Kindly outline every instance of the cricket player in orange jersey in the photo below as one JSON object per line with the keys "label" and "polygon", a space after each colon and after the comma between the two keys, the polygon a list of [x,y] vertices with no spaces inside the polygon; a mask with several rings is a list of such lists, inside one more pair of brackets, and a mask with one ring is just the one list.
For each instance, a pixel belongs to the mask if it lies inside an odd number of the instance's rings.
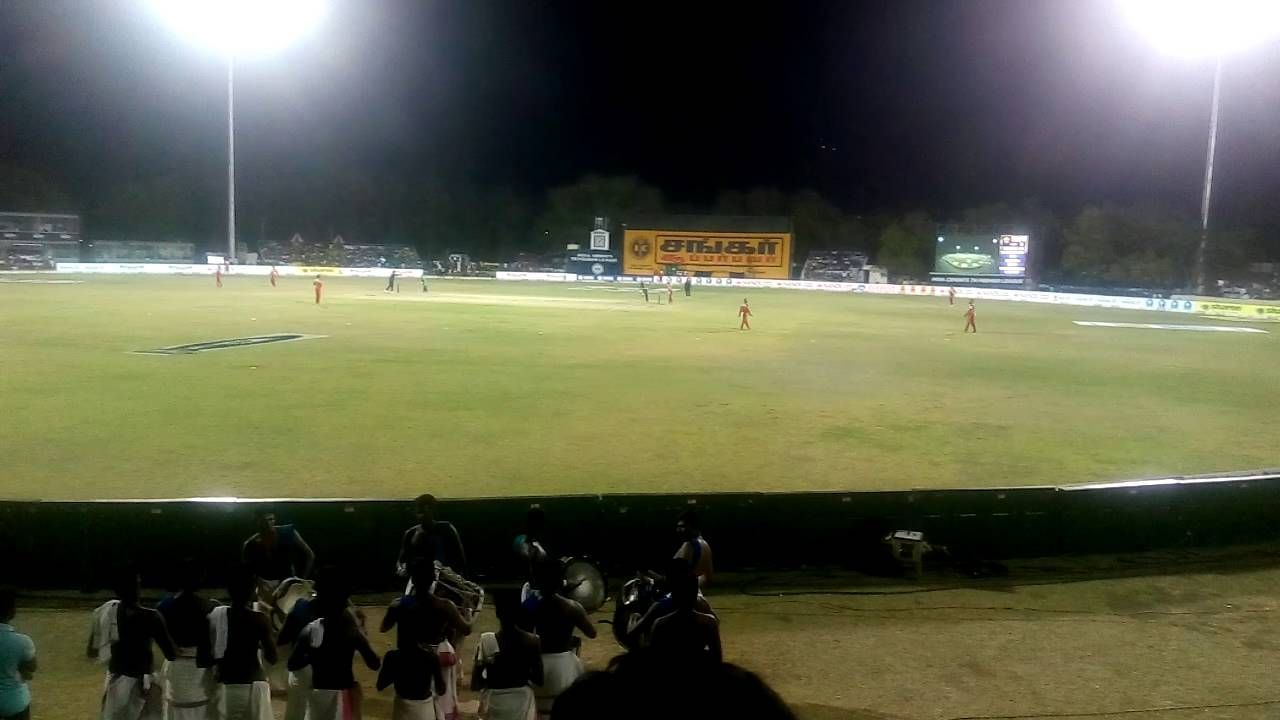
{"label": "cricket player in orange jersey", "polygon": [[968,333],[972,328],[972,332],[976,333],[976,310],[972,300],[968,303],[968,308],[964,315],[966,322],[964,329],[964,333]]}
{"label": "cricket player in orange jersey", "polygon": [[956,296],[956,291],[954,287],[950,287],[948,290],[949,304],[953,306]]}
{"label": "cricket player in orange jersey", "polygon": [[223,285],[222,280],[223,266],[221,265],[216,266],[215,275],[216,287],[221,288]]}
{"label": "cricket player in orange jersey", "polygon": [[315,304],[320,304],[322,295],[323,283],[319,274],[317,274],[313,282],[315,297]]}
{"label": "cricket player in orange jersey", "polygon": [[738,313],[741,318],[740,330],[751,330],[749,320],[752,315],[747,299],[744,298],[743,302],[739,309]]}
{"label": "cricket player in orange jersey", "polygon": [[277,287],[277,284],[279,275],[278,271],[273,264],[269,277],[271,286],[273,287]]}

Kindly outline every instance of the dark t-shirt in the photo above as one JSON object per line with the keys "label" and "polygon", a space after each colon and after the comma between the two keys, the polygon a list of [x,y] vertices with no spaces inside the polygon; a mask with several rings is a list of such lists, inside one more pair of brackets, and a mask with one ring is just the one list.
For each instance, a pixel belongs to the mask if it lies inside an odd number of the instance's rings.
{"label": "dark t-shirt", "polygon": [[510,633],[502,630],[496,634],[499,650],[484,667],[484,686],[493,689],[505,689],[523,687],[531,683],[542,684],[542,674],[541,657],[538,644],[532,635],[517,630]]}
{"label": "dark t-shirt", "polygon": [[227,645],[223,658],[217,662],[219,683],[228,684],[246,684],[266,679],[258,656],[259,649],[270,644],[269,630],[261,613],[243,608],[231,608],[227,614]]}
{"label": "dark t-shirt", "polygon": [[163,616],[171,637],[177,647],[184,648],[200,647],[208,642],[209,634],[207,616],[216,604],[195,594],[183,592],[164,598],[155,609]]}
{"label": "dark t-shirt", "polygon": [[265,580],[281,580],[295,576],[294,560],[297,553],[296,530],[293,525],[282,525],[276,527],[277,537],[275,544],[269,548],[257,533],[246,544],[244,551],[245,562],[254,574]]}
{"label": "dark t-shirt", "polygon": [[298,600],[290,611],[279,633],[277,640],[278,644],[291,644],[295,642],[299,633],[304,627],[317,618],[315,610],[315,600],[303,598]]}
{"label": "dark t-shirt", "polygon": [[153,672],[153,638],[159,635],[167,635],[163,617],[154,610],[140,607],[126,607],[122,605],[118,610],[117,621],[118,641],[112,644],[108,668],[111,673],[133,677],[140,677]]}
{"label": "dark t-shirt", "polygon": [[398,697],[411,700],[426,700],[432,696],[432,683],[443,691],[444,685],[438,658],[434,653],[417,647],[411,648],[393,649],[386,654],[378,677],[377,686],[379,691],[393,685]]}
{"label": "dark t-shirt", "polygon": [[[311,648],[307,642],[297,646],[305,652],[312,670],[313,688],[327,690],[344,690],[355,686],[355,681],[352,664],[358,648],[367,647],[368,643],[350,618],[344,615],[339,618],[322,619],[324,634],[320,648]],[[294,663],[290,662],[290,668],[294,670]]]}
{"label": "dark t-shirt", "polygon": [[458,532],[449,522],[437,521],[429,529],[418,525],[407,530],[402,539],[402,559],[406,566],[412,568],[418,562],[429,568],[437,561],[464,576],[467,574],[466,559]]}

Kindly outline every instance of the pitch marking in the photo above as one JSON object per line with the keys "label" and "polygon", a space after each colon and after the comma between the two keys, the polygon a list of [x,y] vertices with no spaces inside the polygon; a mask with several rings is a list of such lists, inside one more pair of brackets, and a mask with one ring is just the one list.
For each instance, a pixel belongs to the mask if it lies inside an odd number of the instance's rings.
{"label": "pitch marking", "polygon": [[312,335],[293,333],[276,334],[224,339],[170,346],[149,350],[132,351],[136,354],[161,355],[188,355],[217,350],[248,347],[259,345],[328,337],[324,335]]}

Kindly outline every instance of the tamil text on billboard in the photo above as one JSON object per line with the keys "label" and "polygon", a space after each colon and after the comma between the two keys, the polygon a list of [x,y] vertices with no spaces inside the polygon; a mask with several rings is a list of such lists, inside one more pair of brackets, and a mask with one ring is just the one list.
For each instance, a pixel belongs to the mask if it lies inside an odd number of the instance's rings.
{"label": "tamil text on billboard", "polygon": [[658,275],[673,272],[719,277],[746,277],[784,279],[790,277],[791,247],[792,237],[790,233],[739,233],[626,229],[624,236],[624,272],[629,275]]}

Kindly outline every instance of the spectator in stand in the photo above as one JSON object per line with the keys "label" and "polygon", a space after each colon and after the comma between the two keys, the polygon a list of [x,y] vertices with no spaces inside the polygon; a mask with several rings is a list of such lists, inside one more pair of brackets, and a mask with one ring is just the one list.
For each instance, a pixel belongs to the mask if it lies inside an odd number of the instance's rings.
{"label": "spectator in stand", "polygon": [[527,720],[534,716],[536,704],[535,695],[530,685],[542,685],[544,681],[541,647],[538,637],[521,629],[518,623],[521,610],[518,598],[514,592],[501,592],[494,595],[495,606],[500,625],[499,632],[482,634],[479,641],[472,678],[472,691],[482,691],[480,717],[486,720]]}
{"label": "spectator in stand", "polygon": [[36,648],[29,636],[17,632],[12,625],[16,612],[16,590],[10,586],[0,586],[0,720],[29,720],[31,716],[31,695],[27,684],[37,670]]}
{"label": "spectator in stand", "polygon": [[114,590],[117,597],[94,610],[87,651],[88,658],[107,663],[108,671],[101,706],[101,720],[159,720],[164,716],[161,692],[153,692],[153,647],[158,647],[165,659],[172,662],[177,656],[163,617],[159,613],[140,604],[140,579],[136,569],[128,567],[117,573]]}
{"label": "spectator in stand", "polygon": [[309,706],[309,720],[344,720],[361,717],[362,692],[354,677],[352,663],[357,652],[369,669],[378,670],[381,663],[349,610],[350,586],[341,574],[334,572],[326,578],[323,593],[317,595],[319,618],[306,626],[301,632],[288,665],[290,671],[295,672],[310,665],[312,672],[312,688]]}
{"label": "spectator in stand", "polygon": [[216,608],[209,615],[211,634],[211,654],[221,689],[219,703],[221,720],[272,720],[270,688],[261,661],[274,664],[278,657],[267,616],[251,608],[256,580],[247,570],[235,574],[229,586],[230,605]]}
{"label": "spectator in stand", "polygon": [[540,641],[542,654],[541,661],[545,678],[536,692],[539,716],[549,716],[554,700],[585,672],[577,651],[581,643],[574,635],[575,628],[588,638],[596,638],[597,632],[586,612],[578,602],[564,596],[564,580],[560,563],[545,560],[539,565],[537,584],[540,597],[531,610],[532,625]]}
{"label": "spectator in stand", "polygon": [[776,693],[754,674],[730,664],[712,663],[682,667],[673,666],[666,658],[643,650],[614,658],[608,671],[588,674],[562,695],[555,704],[551,720],[648,720],[653,717],[668,720],[706,720],[710,718],[751,718],[755,720],[794,720],[795,716]]}
{"label": "spectator in stand", "polygon": [[179,573],[178,591],[160,601],[156,609],[164,619],[175,646],[176,659],[164,663],[162,670],[167,720],[203,720],[210,716],[210,705],[215,701],[214,680],[209,667],[211,661],[208,616],[218,603],[198,595],[202,575],[201,570],[194,560],[188,558],[182,562]]}

